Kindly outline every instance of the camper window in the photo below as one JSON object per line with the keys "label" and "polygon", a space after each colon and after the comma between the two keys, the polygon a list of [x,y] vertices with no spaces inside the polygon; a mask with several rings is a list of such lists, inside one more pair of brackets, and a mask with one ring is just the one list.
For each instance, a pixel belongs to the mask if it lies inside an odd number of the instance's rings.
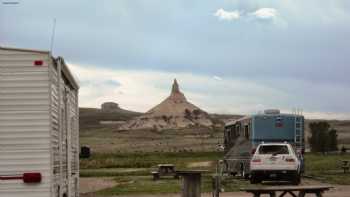
{"label": "camper window", "polygon": [[240,127],[241,126],[237,125],[236,130],[236,135],[237,137],[240,136]]}
{"label": "camper window", "polygon": [[236,137],[236,133],[235,128],[233,125],[230,129],[230,139],[235,139]]}
{"label": "camper window", "polygon": [[246,139],[249,139],[250,135],[249,130],[249,126],[247,125],[245,125],[244,130],[244,135]]}

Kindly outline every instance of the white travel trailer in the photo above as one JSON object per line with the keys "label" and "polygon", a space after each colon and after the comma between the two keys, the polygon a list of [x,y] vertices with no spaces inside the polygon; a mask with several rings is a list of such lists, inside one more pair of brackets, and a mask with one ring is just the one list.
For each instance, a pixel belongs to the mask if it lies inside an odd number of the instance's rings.
{"label": "white travel trailer", "polygon": [[79,197],[79,134],[78,85],[61,57],[55,58],[47,51],[7,48],[0,47],[0,197]]}

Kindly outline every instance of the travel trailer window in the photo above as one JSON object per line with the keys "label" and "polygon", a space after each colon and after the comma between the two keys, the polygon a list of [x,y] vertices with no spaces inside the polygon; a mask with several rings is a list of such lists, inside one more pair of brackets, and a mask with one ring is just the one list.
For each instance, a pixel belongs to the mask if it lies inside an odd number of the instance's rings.
{"label": "travel trailer window", "polygon": [[231,139],[232,137],[232,132],[230,128],[228,130],[228,139]]}
{"label": "travel trailer window", "polygon": [[230,132],[231,136],[230,134],[230,139],[235,139],[237,137],[235,129],[235,126],[233,126],[230,128]]}
{"label": "travel trailer window", "polygon": [[250,135],[249,129],[249,125],[245,125],[244,130],[244,135],[246,139],[249,139]]}

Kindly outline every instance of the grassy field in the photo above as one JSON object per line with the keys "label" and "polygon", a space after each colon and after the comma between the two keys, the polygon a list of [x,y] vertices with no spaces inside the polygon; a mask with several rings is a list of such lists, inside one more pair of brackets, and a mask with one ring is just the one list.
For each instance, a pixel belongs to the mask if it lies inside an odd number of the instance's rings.
{"label": "grassy field", "polygon": [[121,109],[119,111],[115,112],[106,112],[96,108],[79,108],[79,112],[80,118],[79,120],[80,124],[80,129],[98,128],[102,126],[98,123],[103,120],[104,121],[112,120],[115,121],[125,121],[135,117],[141,115],[141,113],[129,111]]}
{"label": "grassy field", "polygon": [[[80,144],[84,146],[86,145],[90,147],[93,153],[99,154],[100,153],[108,153],[112,154],[117,153],[124,153],[128,154],[133,153],[150,152],[148,153],[157,152],[212,152],[217,150],[219,144],[223,144],[223,128],[209,129],[211,128],[189,128],[183,129],[155,131],[149,130],[140,130],[120,131],[112,125],[105,125],[103,126],[81,130],[80,135]],[[333,123],[338,130],[339,148],[343,145],[350,149],[350,137],[349,128],[347,124],[344,126],[337,122],[338,124]]]}
{"label": "grassy field", "polygon": [[93,154],[91,158],[87,159],[80,159],[80,165],[81,169],[89,169],[112,168],[149,168],[154,167],[158,164],[165,163],[170,163],[175,164],[177,168],[187,168],[188,164],[196,162],[207,161],[217,161],[223,157],[223,153],[219,152],[180,152],[176,153],[172,152],[170,153],[114,153],[116,154],[108,153],[105,154],[101,153]]}
{"label": "grassy field", "polygon": [[[216,161],[222,158],[223,153],[213,152],[184,152],[180,153],[135,153],[123,154],[119,153],[111,154],[95,154],[89,159],[85,159],[81,160],[81,177],[113,177],[117,185],[111,188],[101,190],[95,193],[102,196],[129,194],[144,194],[167,193],[175,193],[180,191],[180,181],[175,179],[167,178],[157,181],[153,181],[150,172],[157,164],[164,163],[171,163],[176,165],[177,169],[199,169],[208,170],[209,172],[204,174],[202,180],[202,191],[207,192],[212,191],[211,178],[215,171]],[[344,155],[333,155],[307,154],[305,159],[306,165],[306,175],[311,176],[316,180],[322,182],[332,184],[350,185],[350,178],[349,174],[344,174],[341,168],[341,160],[350,160],[350,154]],[[238,191],[240,187],[245,187],[250,185],[248,181],[234,178],[226,178],[222,185],[225,192],[234,191]]]}
{"label": "grassy field", "polygon": [[[85,159],[81,160],[81,177],[114,177],[117,186],[96,192],[96,194],[103,196],[126,194],[144,194],[167,193],[175,193],[180,191],[180,180],[169,178],[165,178],[157,181],[153,181],[150,171],[156,168],[157,164],[164,163],[169,163],[174,164],[178,170],[199,169],[210,171],[202,176],[202,191],[207,192],[212,191],[212,183],[211,179],[216,167],[216,161],[223,157],[223,153],[219,152],[182,152],[180,153],[139,153],[123,154],[119,153],[111,154],[96,154],[89,159]],[[223,188],[227,191],[237,191],[240,187],[248,185],[247,181],[231,179],[223,183]]]}
{"label": "grassy field", "polygon": [[155,131],[151,130],[141,130],[119,131],[116,128],[104,126],[105,127],[82,130],[80,133],[80,145],[87,145],[91,148],[92,152],[97,154],[102,153],[124,153],[131,154],[129,153],[151,152],[211,152],[216,150],[218,144],[222,144],[223,138],[223,129],[212,129],[201,127],[203,128],[188,128],[184,129]]}
{"label": "grassy field", "polygon": [[342,155],[333,155],[311,154],[307,154],[305,159],[306,165],[306,175],[312,176],[313,177],[317,180],[324,182],[333,184],[350,185],[350,178],[349,174],[345,174],[344,175],[343,170],[341,167],[342,163],[340,162],[343,160],[350,160],[350,154]]}
{"label": "grassy field", "polygon": [[[80,177],[113,177],[116,186],[95,192],[101,196],[105,196],[125,194],[144,194],[167,193],[176,193],[180,191],[180,181],[171,179],[162,179],[158,181],[153,181],[150,172],[155,168],[157,164],[166,163],[170,163],[174,164],[178,170],[193,169],[203,169],[211,172],[204,174],[202,181],[202,191],[211,191],[211,177],[215,171],[216,161],[223,158],[223,152],[217,152],[218,144],[223,144],[223,128],[192,128],[156,131],[152,130],[143,130],[119,131],[114,125],[98,125],[99,120],[127,120],[138,114],[124,114],[116,119],[117,114],[102,113],[93,109],[84,109],[81,113],[83,117],[81,121],[84,126],[81,127],[80,138],[81,145],[88,145],[91,149],[92,153],[92,157],[88,159],[82,159],[80,163],[81,168]],[[350,155],[332,155],[306,154],[306,175],[310,176],[317,181],[334,184],[350,185],[350,176],[343,174],[341,167],[341,160],[350,160]],[[350,121],[329,121],[333,128],[338,130],[339,140],[339,144],[345,144],[350,149]],[[226,178],[222,183],[224,191],[237,191],[240,187],[245,187],[250,185],[248,181],[230,178]],[[220,119],[230,118],[217,115],[213,118]],[[306,133],[308,133],[308,126],[306,126]],[[311,119],[306,122],[312,122]]]}
{"label": "grassy field", "polygon": [[[108,153],[125,152],[129,153],[136,152],[181,152],[185,151],[194,152],[211,152],[216,150],[218,144],[223,144],[223,122],[232,119],[242,117],[237,115],[227,115],[211,114],[210,116],[216,125],[221,125],[221,127],[211,128],[196,128],[172,129],[159,131],[147,130],[140,130],[122,131],[118,130],[117,125],[107,125],[99,124],[101,120],[124,121],[129,120],[141,114],[139,113],[122,110],[115,112],[104,112],[99,109],[89,108],[80,108],[80,141],[81,145],[86,145],[91,147],[92,151],[98,153]],[[338,131],[339,149],[343,145],[350,149],[350,120],[341,121],[335,120],[328,120],[329,124]],[[310,133],[308,125],[309,123],[322,120],[306,120],[305,131],[307,137]]]}

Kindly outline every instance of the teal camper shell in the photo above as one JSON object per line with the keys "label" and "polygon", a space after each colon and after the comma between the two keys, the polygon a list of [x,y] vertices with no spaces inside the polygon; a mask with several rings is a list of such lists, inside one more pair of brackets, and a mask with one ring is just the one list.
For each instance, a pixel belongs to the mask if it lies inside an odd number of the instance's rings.
{"label": "teal camper shell", "polygon": [[224,150],[225,154],[224,158],[225,170],[229,173],[234,174],[238,173],[245,176],[248,176],[250,171],[249,167],[249,163],[253,153],[258,145],[262,143],[275,142],[283,142],[290,143],[295,149],[301,158],[305,148],[304,129],[304,117],[299,114],[282,114],[277,110],[266,110],[264,113],[247,116],[237,120],[230,122],[225,125],[224,136]]}

